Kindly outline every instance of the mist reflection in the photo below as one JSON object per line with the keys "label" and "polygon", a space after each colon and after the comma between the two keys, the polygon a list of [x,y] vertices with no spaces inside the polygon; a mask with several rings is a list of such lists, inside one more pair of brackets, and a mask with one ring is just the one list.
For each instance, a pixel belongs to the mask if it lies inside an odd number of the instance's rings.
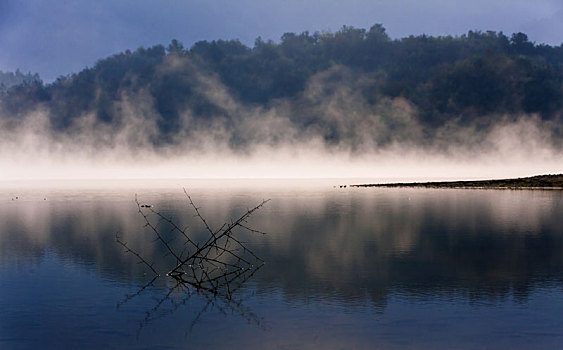
{"label": "mist reflection", "polygon": [[[563,283],[563,229],[560,224],[563,211],[563,195],[559,192],[409,189],[339,189],[289,191],[270,188],[264,191],[231,189],[211,192],[199,189],[193,195],[212,227],[217,227],[228,218],[233,218],[264,198],[272,198],[271,203],[251,219],[253,227],[268,232],[266,236],[245,236],[244,240],[267,263],[252,279],[257,295],[280,291],[285,298],[307,300],[311,298],[334,301],[346,305],[370,303],[377,307],[384,307],[389,297],[397,294],[411,298],[430,298],[436,296],[474,301],[503,299],[510,293],[523,302],[537,286]],[[133,197],[112,194],[103,198],[75,198],[71,200],[35,200],[6,203],[0,209],[0,267],[37,263],[47,249],[69,262],[112,280],[142,285],[148,281],[145,269],[123,251],[115,241],[116,232],[153,262],[163,255],[137,213]],[[189,227],[194,236],[205,234],[189,210],[185,199],[179,191],[139,196],[140,200],[149,203],[182,226]]]}

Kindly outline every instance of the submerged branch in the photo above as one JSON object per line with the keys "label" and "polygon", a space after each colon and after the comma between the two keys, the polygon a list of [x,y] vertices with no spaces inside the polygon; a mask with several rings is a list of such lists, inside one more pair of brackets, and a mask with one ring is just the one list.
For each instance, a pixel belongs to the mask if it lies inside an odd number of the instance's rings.
{"label": "submerged branch", "polygon": [[[163,254],[163,262],[168,255],[175,257],[175,263],[168,268],[166,275],[174,279],[185,287],[192,287],[199,291],[204,291],[231,298],[233,292],[260,268],[264,263],[237,235],[236,228],[255,234],[266,234],[248,226],[247,222],[251,215],[266,204],[270,200],[264,200],[253,208],[249,209],[236,220],[224,223],[218,230],[213,230],[187,191],[183,189],[188,200],[189,206],[195,213],[195,217],[201,222],[208,234],[201,242],[192,237],[186,228],[182,229],[173,219],[152,208],[152,205],[141,205],[136,195],[135,200],[137,209],[145,224],[155,235],[154,241],[159,243],[165,250]],[[152,265],[138,252],[132,249],[116,235],[116,241],[125,248],[126,252],[130,252],[134,255],[157,276],[161,276]],[[171,243],[179,237],[182,241],[179,248]],[[163,226],[170,228],[169,232],[163,230]]]}
{"label": "submerged branch", "polygon": [[[229,238],[233,239],[233,230],[237,227],[246,222],[247,219],[257,210],[267,203],[270,200],[263,200],[260,204],[249,210],[234,222],[226,226],[222,231],[214,232],[211,230],[204,218],[200,215],[199,211],[187,193],[185,192],[189,199],[191,204],[196,211],[198,216],[202,221],[210,234],[209,239],[198,249],[193,253],[178,263],[168,274],[171,275],[176,275],[183,266],[199,259],[200,261],[208,256],[212,248],[220,249],[220,240],[224,238]],[[242,246],[246,251],[250,251],[243,246]]]}
{"label": "submerged branch", "polygon": [[[174,312],[183,305],[196,293],[207,299],[207,303],[197,315],[189,328],[191,329],[204,312],[210,308],[216,307],[221,312],[231,311],[240,315],[248,321],[260,325],[260,320],[249,310],[244,308],[241,302],[234,299],[233,294],[264,265],[264,261],[255,254],[237,235],[237,229],[255,234],[266,234],[247,225],[250,216],[270,200],[264,200],[259,204],[241,215],[238,219],[222,224],[219,229],[213,230],[185,189],[184,191],[191,209],[195,212],[195,216],[205,228],[208,235],[199,241],[188,232],[188,228],[183,228],[171,218],[164,215],[150,205],[140,203],[135,195],[135,202],[139,213],[143,219],[144,226],[154,233],[154,241],[164,248],[159,266],[164,266],[167,276],[173,278],[176,284],[163,297],[157,301],[153,308],[147,311],[144,319],[140,322],[139,331],[151,321]],[[160,273],[138,251],[134,250],[116,234],[116,240],[127,252],[132,254],[155,274],[155,277],[135,294],[128,295],[117,304],[117,308],[144,292],[149,286],[153,286]],[[173,295],[175,291],[184,291],[183,296],[177,302]],[[170,308],[162,307],[169,299],[172,303]],[[165,258],[172,255],[175,260]]]}

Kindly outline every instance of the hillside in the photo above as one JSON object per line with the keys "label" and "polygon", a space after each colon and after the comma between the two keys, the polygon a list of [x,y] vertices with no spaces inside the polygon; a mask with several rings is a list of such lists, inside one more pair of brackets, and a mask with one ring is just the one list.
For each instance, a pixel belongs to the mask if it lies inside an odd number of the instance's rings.
{"label": "hillside", "polygon": [[105,129],[110,135],[134,125],[144,125],[143,144],[165,146],[218,125],[232,131],[227,140],[232,148],[246,148],[258,134],[247,135],[245,121],[251,117],[262,122],[280,117],[291,132],[307,138],[320,138],[330,145],[344,144],[352,150],[368,145],[377,147],[405,141],[423,145],[436,142],[451,125],[471,128],[477,132],[487,131],[500,121],[507,122],[528,114],[547,125],[555,140],[561,139],[563,107],[563,46],[536,45],[522,32],[508,36],[500,32],[469,31],[466,35],[452,37],[412,36],[392,41],[381,24],[365,29],[344,26],[338,32],[286,33],[278,43],[258,38],[251,49],[236,40],[201,41],[187,48],[175,39],[166,47],[161,45],[124,52],[105,58],[76,74],[61,77],[51,84],[44,84],[38,79],[27,81],[0,94],[0,127],[15,127],[38,110],[47,117],[50,131],[67,135]]}

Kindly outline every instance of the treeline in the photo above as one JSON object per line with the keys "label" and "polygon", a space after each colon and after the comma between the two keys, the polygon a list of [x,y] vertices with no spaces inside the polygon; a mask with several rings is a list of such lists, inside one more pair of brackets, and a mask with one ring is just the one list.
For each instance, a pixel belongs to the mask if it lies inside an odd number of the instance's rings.
{"label": "treeline", "polygon": [[153,105],[158,117],[158,128],[165,133],[175,132],[180,114],[187,110],[197,118],[230,118],[230,111],[209,97],[209,86],[202,83],[204,77],[215,79],[229,92],[229,96],[242,105],[268,108],[283,100],[297,111],[291,120],[304,128],[313,123],[322,123],[323,115],[315,115],[305,91],[313,78],[336,67],[341,67],[340,74],[330,74],[324,79],[334,86],[350,86],[366,105],[375,105],[383,98],[404,98],[416,108],[418,121],[430,128],[438,127],[455,118],[460,123],[471,123],[485,116],[525,113],[536,113],[544,120],[559,120],[563,106],[563,45],[556,47],[530,42],[525,34],[518,33],[507,36],[501,32],[470,31],[466,35],[435,37],[423,35],[391,40],[382,25],[376,24],[368,30],[344,26],[337,32],[285,33],[278,44],[258,38],[252,48],[236,40],[199,41],[188,49],[175,39],[166,47],[161,45],[124,52],[98,61],[94,66],[72,75],[61,77],[51,84],[44,84],[38,79],[23,79],[24,83],[3,91],[1,100],[2,118],[21,116],[39,107],[49,111],[54,128],[64,129],[86,113],[94,113],[101,123],[118,122],[120,110],[115,105],[126,96],[142,93]]}
{"label": "treeline", "polygon": [[19,69],[14,72],[4,72],[0,70],[0,93],[6,93],[7,90],[13,86],[20,85],[26,83],[31,83],[35,81],[40,82],[41,80],[38,74],[33,74],[29,73],[23,74]]}

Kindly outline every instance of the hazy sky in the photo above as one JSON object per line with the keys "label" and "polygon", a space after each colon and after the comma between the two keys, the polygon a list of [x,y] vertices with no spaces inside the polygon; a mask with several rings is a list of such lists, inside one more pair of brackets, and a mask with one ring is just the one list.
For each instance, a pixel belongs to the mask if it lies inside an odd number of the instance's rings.
{"label": "hazy sky", "polygon": [[424,33],[432,35],[462,34],[470,30],[501,30],[507,34],[520,31],[527,33],[532,41],[557,45],[563,43],[563,1],[557,0],[370,0],[184,0],[0,0],[0,70],[12,71],[18,68],[25,72],[38,72],[45,81],[51,81],[58,76],[80,71],[84,67],[93,65],[97,59],[128,49],[157,44],[168,44],[173,37],[181,41],[188,47],[198,40],[239,39],[250,47],[258,36],[277,41],[284,32],[337,30],[343,25],[366,28],[376,23],[383,23],[391,37],[396,38]]}

